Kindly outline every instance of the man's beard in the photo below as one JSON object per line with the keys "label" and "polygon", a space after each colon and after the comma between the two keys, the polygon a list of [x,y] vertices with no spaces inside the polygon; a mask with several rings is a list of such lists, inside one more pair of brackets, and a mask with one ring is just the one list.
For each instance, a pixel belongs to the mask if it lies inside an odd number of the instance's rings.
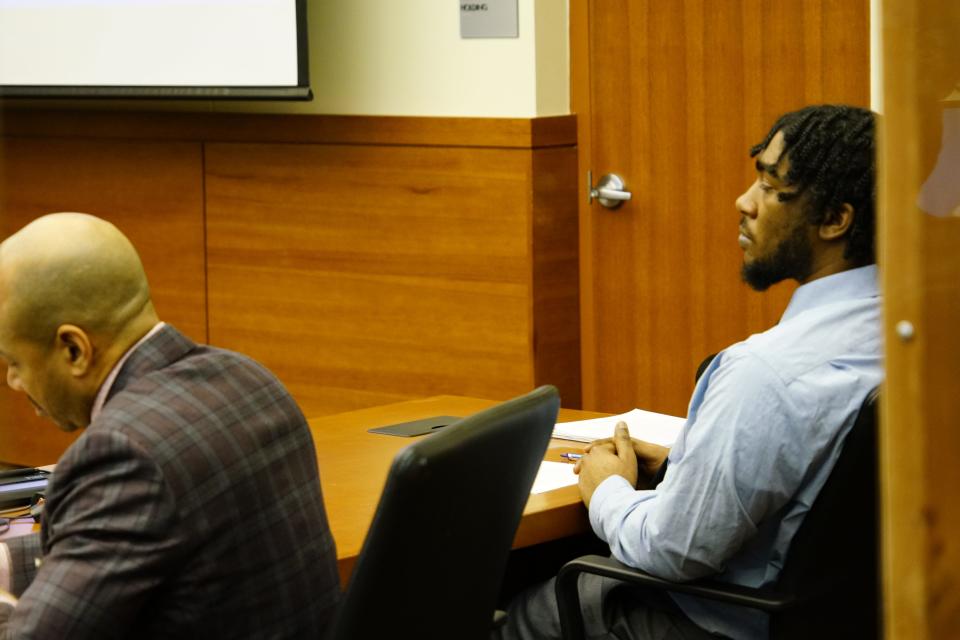
{"label": "man's beard", "polygon": [[741,271],[742,279],[752,288],[757,291],[764,291],[774,284],[786,279],[805,280],[810,274],[812,269],[813,253],[811,245],[806,233],[807,225],[800,222],[777,247],[772,254],[749,263],[744,262]]}

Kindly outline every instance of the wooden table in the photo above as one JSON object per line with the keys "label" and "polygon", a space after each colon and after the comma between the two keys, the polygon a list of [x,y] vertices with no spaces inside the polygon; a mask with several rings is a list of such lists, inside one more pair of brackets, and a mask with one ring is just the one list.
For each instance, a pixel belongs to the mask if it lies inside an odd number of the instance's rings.
{"label": "wooden table", "polygon": [[[392,459],[399,450],[419,439],[367,433],[370,428],[441,415],[466,416],[496,404],[492,401],[458,396],[438,396],[430,398],[353,411],[308,420],[316,447],[326,511],[337,548],[338,563],[342,584],[348,580],[375,512]],[[589,523],[576,485],[530,496],[513,544],[515,549],[589,531]],[[552,439],[544,459],[560,461],[559,453],[582,450],[582,443]],[[604,414],[562,409],[559,420],[566,421],[598,417]]]}

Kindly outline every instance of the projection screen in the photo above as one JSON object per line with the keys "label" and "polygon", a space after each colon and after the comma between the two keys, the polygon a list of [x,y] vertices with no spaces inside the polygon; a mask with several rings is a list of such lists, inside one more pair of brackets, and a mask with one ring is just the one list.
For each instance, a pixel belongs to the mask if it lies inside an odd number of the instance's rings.
{"label": "projection screen", "polygon": [[0,96],[57,97],[233,98],[310,99],[307,63],[306,0],[0,0]]}

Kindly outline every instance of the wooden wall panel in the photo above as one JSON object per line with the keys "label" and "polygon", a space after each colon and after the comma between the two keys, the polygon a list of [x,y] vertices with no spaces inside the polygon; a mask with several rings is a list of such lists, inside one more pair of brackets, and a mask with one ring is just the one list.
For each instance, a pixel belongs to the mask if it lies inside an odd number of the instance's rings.
{"label": "wooden wall panel", "polygon": [[[533,225],[532,157],[542,150],[462,147],[210,144],[206,149],[211,343],[249,353],[279,374],[310,416],[438,393],[455,393],[499,399],[523,392],[540,382],[558,382],[578,404],[576,345],[564,354],[549,327],[544,330],[543,360],[563,361],[552,370],[575,373],[561,381],[538,378],[534,366],[533,241],[542,228],[563,236],[549,220],[553,215],[566,223],[565,238],[577,237],[572,202],[554,212],[541,211],[542,223]],[[542,170],[555,175],[545,180],[573,183],[573,147],[566,147],[566,162],[549,161]],[[575,285],[575,244],[571,263],[568,240],[561,251],[566,277]],[[575,329],[576,303],[567,307]]]}
{"label": "wooden wall panel", "polygon": [[960,414],[957,401],[960,377],[960,188],[960,4],[953,0],[883,0],[883,118],[881,122],[879,248],[884,299],[887,372],[881,408],[882,533],[886,638],[893,640],[935,640],[960,637],[960,464]]}
{"label": "wooden wall panel", "polygon": [[[195,338],[249,353],[276,371],[312,415],[413,397],[449,393],[504,398],[548,381],[560,387],[566,407],[579,407],[575,145],[576,121],[571,116],[527,119],[387,118],[186,113],[9,110],[2,112],[6,172],[2,232],[9,233],[31,218],[53,210],[82,210],[115,220],[141,250],[161,315]],[[0,423],[0,460],[35,463],[53,460],[68,441],[20,414]],[[0,395],[0,412],[14,407]]]}
{"label": "wooden wall panel", "polygon": [[[5,138],[2,143],[3,170],[0,185],[0,237],[6,237],[37,216],[56,211],[79,211],[94,214],[114,222],[137,246],[148,274],[156,304],[161,316],[200,341],[206,341],[202,164],[200,144],[33,138]],[[60,433],[52,423],[35,418],[26,400],[5,387],[0,392],[0,460],[25,464],[46,464],[56,460],[75,435]]]}
{"label": "wooden wall panel", "polygon": [[533,192],[532,202],[533,224],[533,329],[535,378],[538,384],[549,383],[559,387],[564,408],[579,407],[581,403],[579,291],[579,246],[577,202],[578,183],[575,179],[577,168],[577,155],[574,146],[537,150],[533,155]]}
{"label": "wooden wall panel", "polygon": [[576,139],[576,119],[570,116],[554,116],[534,118],[392,117],[220,113],[34,110],[2,110],[3,126],[8,135],[91,139],[138,139],[216,142],[242,142],[436,146],[463,146],[517,148],[524,149],[573,145]]}

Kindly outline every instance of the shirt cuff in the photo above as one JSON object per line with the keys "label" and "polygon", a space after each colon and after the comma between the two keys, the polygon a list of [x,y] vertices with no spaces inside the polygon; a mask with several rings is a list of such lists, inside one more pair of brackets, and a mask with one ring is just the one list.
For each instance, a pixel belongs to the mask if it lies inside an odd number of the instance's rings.
{"label": "shirt cuff", "polygon": [[589,518],[592,529],[599,538],[607,542],[602,523],[611,503],[617,503],[612,498],[617,494],[625,490],[633,494],[636,490],[624,477],[617,475],[612,475],[603,480],[594,492],[590,499]]}
{"label": "shirt cuff", "polygon": [[6,543],[0,543],[0,589],[8,592],[12,592],[11,585],[11,573],[10,569],[12,561],[9,548]]}

